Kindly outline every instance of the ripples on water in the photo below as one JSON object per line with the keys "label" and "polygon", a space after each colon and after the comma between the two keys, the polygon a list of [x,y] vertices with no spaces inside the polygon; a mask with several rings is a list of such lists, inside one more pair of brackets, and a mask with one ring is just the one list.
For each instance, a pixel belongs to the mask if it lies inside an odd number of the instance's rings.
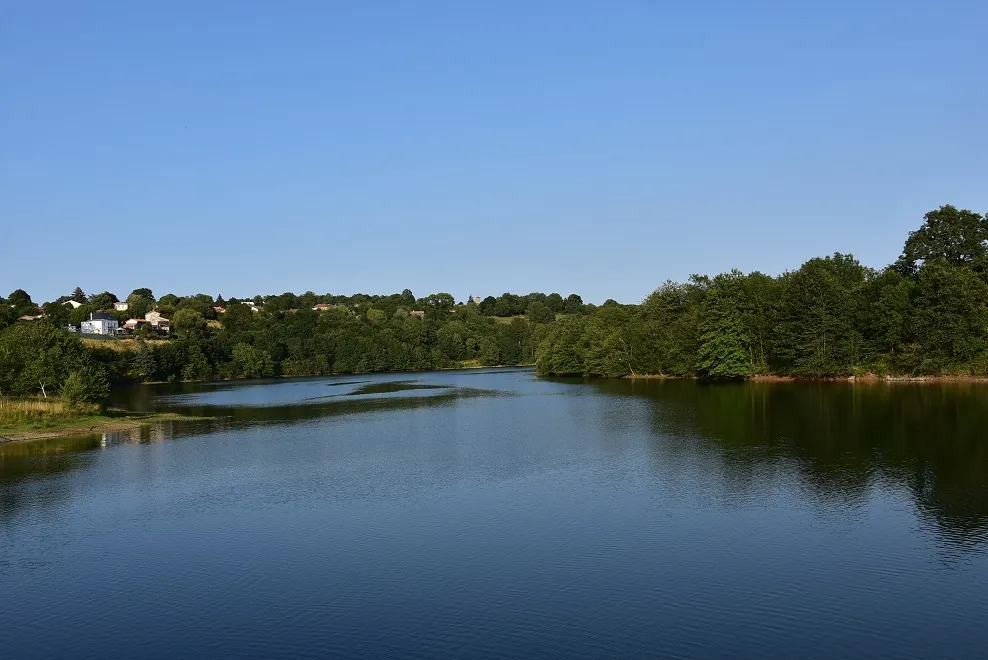
{"label": "ripples on water", "polygon": [[127,392],[128,406],[211,416],[210,422],[170,424],[138,431],[0,447],[0,645],[5,657],[382,657],[890,657],[983,657],[988,644],[988,444],[988,389],[961,386],[739,385],[708,387],[686,382],[546,381],[521,370],[142,388]]}

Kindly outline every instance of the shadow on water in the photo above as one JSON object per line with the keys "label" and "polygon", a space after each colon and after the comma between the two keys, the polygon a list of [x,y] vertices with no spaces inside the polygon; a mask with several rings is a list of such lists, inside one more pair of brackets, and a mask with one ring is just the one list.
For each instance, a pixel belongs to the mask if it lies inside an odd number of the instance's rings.
{"label": "shadow on water", "polygon": [[350,396],[356,396],[374,394],[390,393],[413,390],[444,389],[448,389],[451,387],[447,385],[424,384],[413,381],[391,381],[386,382],[364,385],[346,394]]}
{"label": "shadow on water", "polygon": [[844,506],[864,502],[876,481],[898,485],[909,490],[924,520],[936,526],[940,537],[954,545],[973,547],[988,542],[988,388],[977,384],[934,384],[766,383],[708,385],[679,381],[592,381],[592,388],[607,395],[645,397],[650,403],[654,450],[668,457],[670,453],[696,451],[695,443],[669,442],[669,438],[699,437],[716,445],[726,489],[743,490],[765,485],[775,471],[797,472],[808,494],[823,505]]}

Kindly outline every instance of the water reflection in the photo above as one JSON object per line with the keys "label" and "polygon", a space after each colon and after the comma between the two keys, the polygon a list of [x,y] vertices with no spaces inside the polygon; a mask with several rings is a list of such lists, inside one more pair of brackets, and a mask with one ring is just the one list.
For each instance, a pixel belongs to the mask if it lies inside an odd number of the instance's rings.
{"label": "water reflection", "polygon": [[988,388],[975,384],[935,384],[765,383],[708,385],[677,381],[594,381],[589,386],[607,395],[644,397],[650,401],[653,448],[667,459],[672,454],[697,451],[696,445],[668,440],[696,436],[716,443],[726,489],[743,492],[764,487],[779,472],[798,476],[810,496],[825,506],[851,507],[864,502],[876,482],[897,485],[909,489],[921,514],[952,544],[973,547],[988,541]]}
{"label": "water reflection", "polygon": [[[461,374],[432,374],[419,377],[375,376],[359,380],[304,379],[256,384],[197,384],[133,389],[117,394],[133,410],[166,410],[210,419],[192,422],[168,422],[128,432],[57,439],[0,446],[0,503],[7,515],[25,498],[14,483],[85,469],[91,462],[86,453],[123,444],[144,444],[264,424],[288,424],[316,419],[461,406],[492,429],[504,424],[504,417],[486,417],[478,400],[514,396],[511,416],[536,420],[526,432],[540,437],[499,437],[505,451],[526,445],[535,448],[546,433],[558,439],[551,450],[560,453],[580,449],[576,439],[603,452],[593,460],[620,462],[629,458],[618,454],[617,437],[646,449],[652,473],[665,479],[712,478],[723,503],[737,507],[768,498],[778,489],[800,488],[800,497],[840,519],[867,503],[877,486],[908,491],[921,517],[943,541],[957,548],[979,548],[988,538],[988,388],[978,385],[944,384],[756,383],[708,386],[684,381],[629,381],[535,380],[531,373],[515,371],[478,379]],[[340,391],[324,396],[327,385]]]}

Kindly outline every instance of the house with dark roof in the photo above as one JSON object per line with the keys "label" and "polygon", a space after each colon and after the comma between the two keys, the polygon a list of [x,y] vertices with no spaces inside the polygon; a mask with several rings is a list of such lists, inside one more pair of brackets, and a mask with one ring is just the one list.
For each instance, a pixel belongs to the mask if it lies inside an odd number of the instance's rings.
{"label": "house with dark roof", "polygon": [[119,322],[113,315],[103,312],[95,312],[90,314],[90,319],[81,323],[81,334],[104,335],[114,335],[119,327]]}

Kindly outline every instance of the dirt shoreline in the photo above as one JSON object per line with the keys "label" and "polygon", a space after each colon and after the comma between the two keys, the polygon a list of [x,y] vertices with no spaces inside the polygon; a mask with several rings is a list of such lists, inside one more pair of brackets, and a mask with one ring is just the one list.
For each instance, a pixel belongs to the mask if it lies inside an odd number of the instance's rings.
{"label": "dirt shoreline", "polygon": [[63,426],[37,430],[6,432],[0,433],[0,444],[12,444],[63,437],[124,431],[137,429],[144,426],[167,421],[193,421],[207,418],[191,417],[170,413],[159,414],[155,413],[143,414],[139,413],[123,417],[99,419],[100,418],[89,418],[75,422],[68,422]]}
{"label": "dirt shoreline", "polygon": [[[988,377],[982,376],[955,375],[912,376],[866,374],[857,376],[833,377],[800,377],[765,374],[750,377],[742,382],[783,383],[801,382],[805,383],[814,382],[841,382],[873,384],[878,383],[928,383],[932,384],[953,383],[988,384]],[[631,380],[699,380],[698,378],[660,374],[634,374],[620,377]]]}

